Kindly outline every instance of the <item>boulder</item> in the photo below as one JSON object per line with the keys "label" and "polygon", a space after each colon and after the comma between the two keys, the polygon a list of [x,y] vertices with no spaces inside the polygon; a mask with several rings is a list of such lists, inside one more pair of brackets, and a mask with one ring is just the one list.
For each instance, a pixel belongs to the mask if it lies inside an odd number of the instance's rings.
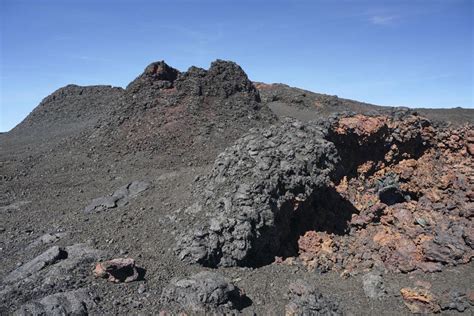
{"label": "boulder", "polygon": [[58,316],[68,315],[77,316],[88,315],[87,305],[92,303],[85,290],[77,290],[50,295],[45,297],[40,300],[27,303],[21,306],[13,315],[18,316],[43,315]]}
{"label": "boulder", "polygon": [[64,249],[56,246],[50,248],[46,251],[28,262],[22,265],[13,271],[5,277],[4,282],[7,283],[13,283],[22,279],[24,279],[41,270],[48,266],[53,264],[60,260],[67,258],[67,253]]}
{"label": "boulder", "polygon": [[318,292],[316,288],[305,281],[301,280],[297,280],[289,285],[289,302],[285,307],[285,315],[288,316],[311,315],[344,315],[336,303],[326,298],[320,293]]}
{"label": "boulder", "polygon": [[126,283],[134,281],[139,278],[139,274],[137,268],[136,268],[134,259],[130,258],[118,258],[106,261],[97,264],[94,269],[93,273],[96,278],[104,278],[111,282],[117,283],[122,282]]}
{"label": "boulder", "polygon": [[90,204],[83,209],[85,213],[99,212],[104,210],[113,208],[125,205],[133,198],[137,196],[142,192],[147,190],[152,185],[148,182],[142,181],[134,181],[116,190],[111,196],[101,197],[92,200]]}
{"label": "boulder", "polygon": [[437,313],[441,310],[435,295],[431,293],[428,289],[424,288],[414,287],[416,288],[402,288],[400,291],[405,304],[412,313],[417,314],[422,314]]}
{"label": "boulder", "polygon": [[385,287],[383,278],[381,273],[377,272],[371,272],[364,275],[362,280],[364,292],[367,297],[371,299],[380,299],[386,297],[387,293]]}
{"label": "boulder", "polygon": [[204,271],[187,278],[180,279],[176,278],[171,280],[170,284],[163,290],[161,297],[161,302],[166,306],[176,307],[180,310],[195,312],[223,312],[239,308],[244,298],[242,292],[225,278],[219,274],[211,272]]}

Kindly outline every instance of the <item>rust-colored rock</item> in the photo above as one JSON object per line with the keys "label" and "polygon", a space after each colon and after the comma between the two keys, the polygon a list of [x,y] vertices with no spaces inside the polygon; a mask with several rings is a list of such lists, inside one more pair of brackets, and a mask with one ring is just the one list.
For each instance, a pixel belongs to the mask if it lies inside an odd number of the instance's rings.
{"label": "rust-colored rock", "polygon": [[94,269],[93,273],[96,278],[106,278],[108,281],[116,283],[125,282],[125,283],[134,281],[139,278],[139,274],[137,268],[136,268],[134,259],[130,258],[118,258],[107,261],[98,263]]}
{"label": "rust-colored rock", "polygon": [[[358,271],[380,265],[393,272],[408,272],[416,270],[427,272],[441,271],[445,267],[469,262],[474,256],[474,227],[471,219],[474,214],[474,192],[474,161],[469,147],[474,143],[474,133],[471,126],[436,128],[423,118],[411,115],[398,119],[387,116],[369,117],[362,114],[338,119],[333,125],[332,141],[349,162],[342,163],[345,170],[344,176],[334,181],[334,190],[354,207],[353,213],[349,220],[345,234],[328,234],[317,229],[308,231],[298,239],[299,256],[309,269],[323,268],[344,271]],[[334,212],[343,212],[347,204],[334,206]]]}
{"label": "rust-colored rock", "polygon": [[405,304],[412,313],[416,314],[420,314],[438,313],[441,309],[437,301],[435,296],[428,290],[424,288],[402,288],[400,291]]}
{"label": "rust-colored rock", "polygon": [[474,143],[468,143],[467,145],[466,143],[467,150],[471,156],[474,156]]}
{"label": "rust-colored rock", "polygon": [[373,135],[379,131],[384,127],[386,127],[386,117],[373,117],[362,115],[355,115],[355,116],[343,118],[339,120],[339,124],[337,128],[337,132],[341,134],[345,133],[349,133],[353,132],[359,136],[369,136]]}

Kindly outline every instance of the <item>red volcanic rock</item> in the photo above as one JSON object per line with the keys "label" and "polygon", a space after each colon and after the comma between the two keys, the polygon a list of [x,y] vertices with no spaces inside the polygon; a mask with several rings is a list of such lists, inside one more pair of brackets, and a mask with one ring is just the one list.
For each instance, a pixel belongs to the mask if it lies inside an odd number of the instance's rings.
{"label": "red volcanic rock", "polygon": [[109,281],[114,283],[125,282],[125,283],[134,281],[139,278],[139,274],[135,265],[134,259],[130,258],[118,258],[103,262],[97,264],[93,272],[94,276],[97,278],[105,278]]}
{"label": "red volcanic rock", "polygon": [[402,288],[400,291],[405,304],[412,313],[417,314],[422,314],[437,313],[441,310],[435,296],[428,290],[424,288]]}
{"label": "red volcanic rock", "polygon": [[354,133],[359,136],[369,136],[373,135],[377,133],[384,127],[386,127],[386,118],[381,116],[379,117],[371,117],[363,115],[356,115],[354,116],[340,119],[336,130],[338,134],[343,134]]}
{"label": "red volcanic rock", "polygon": [[[342,144],[335,144],[351,161],[347,175],[334,183],[336,191],[355,208],[348,222],[348,228],[345,234],[328,234],[315,230],[308,231],[298,239],[299,256],[309,269],[318,269],[325,267],[336,270],[355,271],[381,264],[390,271],[407,272],[418,269],[425,272],[437,272],[445,267],[469,262],[473,258],[474,228],[470,219],[473,215],[473,208],[474,164],[469,146],[474,143],[474,134],[469,126],[455,128],[434,128],[421,118],[414,116],[397,119],[386,117],[367,117],[362,114],[339,119],[333,126],[335,136]],[[391,192],[397,194],[395,199],[382,199],[380,192]],[[348,150],[349,144],[358,144],[361,149]],[[341,212],[348,205],[340,205],[334,209]]]}
{"label": "red volcanic rock", "polygon": [[[416,270],[431,272],[469,262],[473,257],[474,231],[471,218],[473,214],[472,191],[474,184],[473,157],[467,153],[465,145],[471,134],[469,126],[455,127],[434,126],[425,118],[409,113],[397,115],[336,115],[325,122],[302,123],[290,120],[279,126],[249,134],[218,157],[207,184],[213,194],[207,193],[200,198],[199,205],[208,208],[209,223],[181,236],[175,249],[181,260],[211,266],[260,265],[276,258],[276,263],[287,263],[287,257],[296,257],[309,268],[323,272],[328,270],[345,271],[350,274],[377,267],[393,272],[407,273]],[[265,213],[250,219],[249,210]],[[318,168],[326,164],[324,171]]]}
{"label": "red volcanic rock", "polygon": [[466,144],[467,151],[468,151],[471,156],[474,156],[474,142],[472,143],[470,143]]}

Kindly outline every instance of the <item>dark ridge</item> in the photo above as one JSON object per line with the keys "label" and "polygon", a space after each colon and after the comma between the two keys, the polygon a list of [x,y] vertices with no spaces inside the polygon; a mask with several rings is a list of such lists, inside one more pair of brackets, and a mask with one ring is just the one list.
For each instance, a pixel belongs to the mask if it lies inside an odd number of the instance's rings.
{"label": "dark ridge", "polygon": [[[270,84],[259,82],[253,82],[259,91],[263,102],[268,104],[271,109],[279,116],[286,116],[296,118],[303,121],[307,121],[312,120],[338,112],[345,111],[367,114],[374,110],[385,113],[390,115],[392,112],[401,110],[405,111],[408,107],[402,107],[382,106],[338,97],[337,95],[331,95],[313,92],[279,83],[274,83]],[[462,108],[422,108],[410,109],[410,111],[419,113],[433,121],[433,125],[449,122],[456,125],[467,123],[474,123],[474,109]]]}
{"label": "dark ridge", "polygon": [[40,130],[51,129],[65,125],[81,124],[87,121],[97,121],[98,118],[111,110],[122,95],[124,91],[122,88],[103,85],[91,86],[80,86],[71,84],[57,90],[50,95],[44,98],[38,106],[25,119],[11,131],[19,131],[34,127]]}

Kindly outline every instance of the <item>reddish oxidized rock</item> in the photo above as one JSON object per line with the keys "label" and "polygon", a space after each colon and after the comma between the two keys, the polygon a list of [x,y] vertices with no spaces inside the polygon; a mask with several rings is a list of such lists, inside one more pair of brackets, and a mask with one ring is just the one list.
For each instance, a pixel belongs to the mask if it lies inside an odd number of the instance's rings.
{"label": "reddish oxidized rock", "polygon": [[412,313],[416,314],[420,314],[438,313],[441,309],[437,301],[435,296],[428,290],[424,288],[402,288],[400,291],[405,304]]}
{"label": "reddish oxidized rock", "polygon": [[472,143],[470,143],[466,144],[466,146],[468,153],[472,156],[474,156],[474,142]]}
{"label": "reddish oxidized rock", "polygon": [[[331,268],[351,271],[382,264],[391,271],[406,272],[419,269],[425,272],[440,271],[445,265],[455,265],[469,262],[473,258],[474,228],[470,219],[473,215],[474,162],[469,152],[469,145],[474,143],[474,131],[469,127],[435,129],[420,117],[412,116],[400,120],[384,117],[368,117],[357,115],[341,119],[332,128],[337,137],[358,137],[358,145],[365,146],[362,153],[349,153],[348,157],[358,165],[348,165],[357,173],[347,175],[335,184],[335,190],[355,207],[356,211],[352,215],[348,223],[349,228],[344,235],[325,234],[317,231],[307,231],[298,241],[300,259],[311,269],[327,266]],[[381,190],[392,195],[382,201]],[[382,148],[376,149],[380,142],[388,151],[384,153]],[[331,251],[323,250],[323,244],[330,245]]]}
{"label": "reddish oxidized rock", "polygon": [[386,117],[371,117],[363,115],[356,115],[354,116],[340,119],[338,127],[337,132],[342,134],[352,132],[360,136],[370,136],[376,133],[386,126]]}
{"label": "reddish oxidized rock", "polygon": [[98,263],[94,269],[93,273],[96,278],[105,278],[109,281],[114,283],[125,282],[125,283],[134,281],[139,278],[139,274],[135,265],[134,259],[130,258],[118,258],[107,261]]}

